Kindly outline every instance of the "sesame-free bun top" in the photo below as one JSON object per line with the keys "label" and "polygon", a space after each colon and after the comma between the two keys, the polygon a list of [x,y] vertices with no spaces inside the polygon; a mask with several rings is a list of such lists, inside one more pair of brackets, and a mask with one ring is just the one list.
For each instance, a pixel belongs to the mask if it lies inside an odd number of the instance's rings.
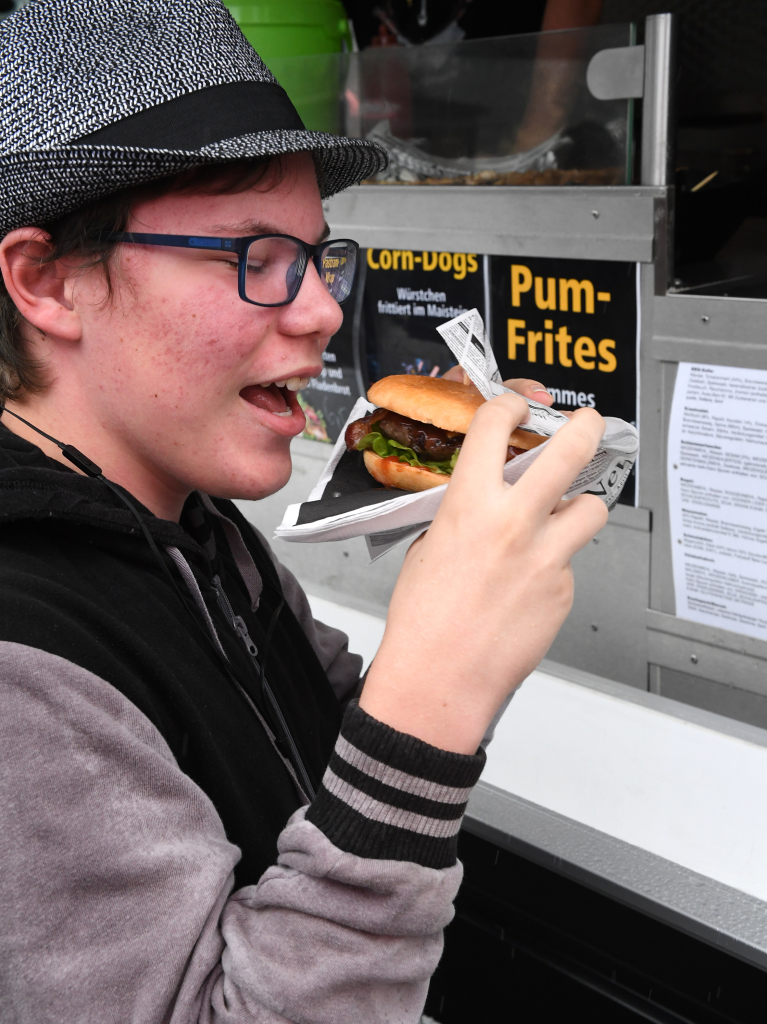
{"label": "sesame-free bun top", "polygon": [[[383,378],[372,385],[368,392],[368,400],[378,406],[407,417],[448,431],[465,434],[476,412],[486,401],[474,386],[440,378],[412,375],[394,375]],[[522,429],[516,429],[510,435],[509,444],[522,449],[529,450],[545,442],[548,438]]]}
{"label": "sesame-free bun top", "polygon": [[378,406],[418,421],[431,424],[444,430],[465,434],[478,408],[486,401],[473,386],[439,378],[413,375],[394,375],[383,378],[372,385],[368,392],[368,400]]}

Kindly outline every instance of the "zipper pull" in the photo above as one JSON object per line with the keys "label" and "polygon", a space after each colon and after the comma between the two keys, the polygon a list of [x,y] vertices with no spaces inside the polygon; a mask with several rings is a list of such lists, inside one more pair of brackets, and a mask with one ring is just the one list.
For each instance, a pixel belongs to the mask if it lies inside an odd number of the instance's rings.
{"label": "zipper pull", "polygon": [[246,624],[242,617],[235,614],[231,604],[223,588],[220,578],[216,574],[212,581],[216,593],[219,606],[235,632],[241,637],[251,656],[255,659],[258,654],[258,650],[250,635]]}
{"label": "zipper pull", "polygon": [[258,649],[250,636],[245,621],[239,616],[233,616],[233,626],[242,638],[251,656],[255,659],[258,654]]}

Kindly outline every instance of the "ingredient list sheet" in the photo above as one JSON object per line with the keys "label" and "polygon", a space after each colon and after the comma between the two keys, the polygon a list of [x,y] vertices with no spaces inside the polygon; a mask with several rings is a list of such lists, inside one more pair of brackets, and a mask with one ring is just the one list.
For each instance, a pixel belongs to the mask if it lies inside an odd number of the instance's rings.
{"label": "ingredient list sheet", "polygon": [[719,627],[760,639],[767,639],[767,371],[680,362],[674,393],[668,441],[668,485],[677,615],[696,622]]}

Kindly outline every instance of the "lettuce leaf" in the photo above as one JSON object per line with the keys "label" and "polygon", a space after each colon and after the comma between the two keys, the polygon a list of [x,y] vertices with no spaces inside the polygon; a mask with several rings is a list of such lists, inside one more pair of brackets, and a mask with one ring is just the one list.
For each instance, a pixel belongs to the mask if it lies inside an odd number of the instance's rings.
{"label": "lettuce leaf", "polygon": [[360,451],[370,448],[374,453],[383,458],[395,456],[401,461],[413,466],[425,468],[437,473],[447,475],[452,474],[460,451],[455,452],[449,460],[441,461],[423,461],[413,449],[387,437],[378,431],[373,430],[361,438],[356,447]]}

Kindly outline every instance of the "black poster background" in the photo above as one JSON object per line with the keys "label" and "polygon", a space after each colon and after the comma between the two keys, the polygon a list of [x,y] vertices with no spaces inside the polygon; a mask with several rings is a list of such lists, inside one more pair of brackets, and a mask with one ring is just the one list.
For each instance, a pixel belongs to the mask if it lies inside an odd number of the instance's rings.
{"label": "black poster background", "polygon": [[364,274],[358,273],[352,293],[342,307],[344,316],[342,327],[332,338],[323,356],[323,372],[319,379],[310,381],[309,387],[299,394],[299,400],[307,417],[307,422],[303,436],[317,440],[335,442],[341,431],[356,400],[364,393],[361,386],[361,377],[356,368],[359,364],[359,355],[355,356],[358,340],[356,336],[361,315],[361,303],[364,286]]}
{"label": "black poster background", "polygon": [[436,327],[463,311],[476,307],[484,311],[483,257],[477,254],[369,249],[361,254],[365,260],[366,279],[364,293],[364,330],[367,354],[367,369],[370,382],[392,374],[440,375],[456,364],[456,360],[436,331]]}
{"label": "black poster background", "polygon": [[[615,416],[637,425],[637,325],[636,264],[632,263],[582,260],[492,256],[490,260],[491,328],[493,347],[503,380],[522,376],[540,381],[555,395],[554,407],[567,410],[592,405],[603,415]],[[624,504],[634,504],[635,478],[633,471],[619,499]],[[512,279],[518,283],[517,295],[512,295]],[[545,303],[556,308],[540,308]]]}

